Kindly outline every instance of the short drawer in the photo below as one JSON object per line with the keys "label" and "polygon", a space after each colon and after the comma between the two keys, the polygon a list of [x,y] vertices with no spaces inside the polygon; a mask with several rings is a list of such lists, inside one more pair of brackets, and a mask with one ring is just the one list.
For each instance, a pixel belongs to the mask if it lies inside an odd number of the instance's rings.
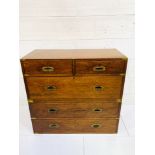
{"label": "short drawer", "polygon": [[34,133],[115,133],[117,132],[118,124],[118,119],[113,119],[109,118],[103,119],[76,119],[78,118],[71,119],[65,118],[67,119],[32,119]]}
{"label": "short drawer", "polygon": [[34,99],[46,99],[67,98],[94,98],[115,99],[119,99],[121,96],[122,91],[123,77],[121,76],[84,76],[80,77],[74,77],[76,78],[70,77],[26,77],[26,81],[28,90],[29,98]]}
{"label": "short drawer", "polygon": [[103,59],[101,60],[77,60],[75,61],[76,67],[76,74],[112,74],[125,73],[126,68],[126,64],[125,60],[121,59],[107,59],[103,60]]}
{"label": "short drawer", "polygon": [[91,103],[93,102],[85,103],[86,102],[81,103],[77,103],[71,102],[73,103],[67,103],[67,100],[66,103],[61,103],[57,102],[53,103],[52,102],[34,103],[29,105],[32,119],[33,118],[75,118],[73,117],[82,118],[88,118],[113,117],[119,117],[119,111],[120,103],[116,102],[116,103],[109,102]]}
{"label": "short drawer", "polygon": [[21,61],[23,69],[24,74],[35,75],[46,75],[44,76],[53,75],[69,75],[67,74],[71,75],[72,73],[72,60],[23,60],[25,61]]}

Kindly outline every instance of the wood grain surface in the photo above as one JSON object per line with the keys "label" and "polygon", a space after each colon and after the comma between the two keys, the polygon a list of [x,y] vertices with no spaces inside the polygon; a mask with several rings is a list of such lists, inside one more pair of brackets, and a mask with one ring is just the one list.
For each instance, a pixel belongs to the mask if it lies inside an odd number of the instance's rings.
{"label": "wood grain surface", "polygon": [[52,50],[43,49],[39,50],[35,50],[21,59],[22,70],[23,72],[29,106],[34,132],[35,133],[117,133],[118,126],[124,85],[127,63],[127,57],[122,54],[115,49],[96,49],[92,50],[88,49],[84,50]]}
{"label": "wood grain surface", "polygon": [[[39,74],[47,76],[51,75],[55,75],[59,74],[60,75],[72,75],[72,60],[34,60],[36,61],[32,60],[27,60],[23,62],[22,62],[24,69],[24,74],[33,75],[37,75]],[[43,71],[43,67],[50,67],[54,69],[51,71]]]}
{"label": "wood grain surface", "polygon": [[[67,118],[65,119],[32,119],[34,133],[115,133],[117,132],[118,124],[118,119],[113,119],[109,118],[101,119],[100,118],[96,119],[79,119],[75,118],[71,119]],[[51,127],[50,129],[50,125],[53,125],[52,129]],[[96,127],[93,127],[93,125],[95,126],[96,124]]]}
{"label": "wood grain surface", "polygon": [[127,57],[119,52],[117,49],[65,49],[67,50],[61,49],[53,49],[55,50],[47,49],[37,49],[39,50],[35,50],[23,57],[21,60],[30,59],[96,59],[94,58],[105,59],[111,58],[118,59],[126,59]]}
{"label": "wood grain surface", "polygon": [[73,101],[72,103],[68,102],[64,100],[63,103],[55,102],[54,102],[34,103],[29,105],[32,119],[33,118],[75,118],[73,117],[82,118],[93,118],[110,117],[119,117],[119,107],[120,103],[118,102],[95,102],[83,102],[77,103]]}
{"label": "wood grain surface", "polygon": [[[62,98],[96,98],[111,99],[120,98],[121,94],[121,89],[123,80],[122,76],[84,76],[80,77],[74,77],[76,78],[70,77],[26,77],[26,81],[28,86],[29,96],[32,99],[45,99]],[[51,90],[48,89],[48,87],[55,87],[55,89]],[[99,90],[96,88],[101,87],[101,91],[99,88]]]}
{"label": "wood grain surface", "polygon": [[[121,59],[109,59],[103,60],[105,59],[96,60],[98,59],[94,60],[90,60],[90,59],[88,60],[76,60],[75,63],[76,69],[75,69],[76,74],[114,74],[125,73],[125,61]],[[101,69],[102,69],[103,66],[105,70],[93,70],[99,68],[97,67],[101,67]]]}

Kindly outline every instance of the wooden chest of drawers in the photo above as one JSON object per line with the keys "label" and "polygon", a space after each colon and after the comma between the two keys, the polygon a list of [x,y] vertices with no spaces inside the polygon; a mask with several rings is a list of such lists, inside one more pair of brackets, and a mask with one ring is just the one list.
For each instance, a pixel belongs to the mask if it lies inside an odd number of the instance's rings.
{"label": "wooden chest of drawers", "polygon": [[124,83],[127,64],[127,57],[123,55],[115,49],[81,50],[45,50],[35,50],[21,59],[22,68],[30,111],[34,133],[115,133],[117,132],[120,113],[123,90]]}

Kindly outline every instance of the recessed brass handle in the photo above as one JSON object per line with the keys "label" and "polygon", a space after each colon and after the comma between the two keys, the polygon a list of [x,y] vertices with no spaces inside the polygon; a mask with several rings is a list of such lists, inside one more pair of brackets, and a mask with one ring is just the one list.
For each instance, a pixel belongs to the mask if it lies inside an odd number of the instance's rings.
{"label": "recessed brass handle", "polygon": [[104,110],[100,108],[96,108],[92,110],[94,111],[92,112],[102,112]]}
{"label": "recessed brass handle", "polygon": [[54,67],[47,66],[43,66],[45,67],[42,67],[42,71],[45,72],[53,72],[54,71]]}
{"label": "recessed brass handle", "polygon": [[100,128],[101,126],[101,124],[92,124],[91,127],[94,128]]}
{"label": "recessed brass handle", "polygon": [[59,128],[60,127],[59,124],[51,123],[53,124],[49,124],[49,128],[52,129]]}
{"label": "recessed brass handle", "polygon": [[47,90],[52,91],[57,89],[56,86],[50,85],[52,86],[47,86]]}
{"label": "recessed brass handle", "polygon": [[98,72],[102,72],[106,70],[106,67],[104,66],[95,66],[94,68],[93,66],[93,71]]}
{"label": "recessed brass handle", "polygon": [[48,109],[49,114],[50,113],[54,113],[58,111],[59,110],[55,108],[52,108]]}
{"label": "recessed brass handle", "polygon": [[95,85],[95,90],[98,91],[100,91],[104,89],[104,87],[99,85],[97,85],[96,87]]}

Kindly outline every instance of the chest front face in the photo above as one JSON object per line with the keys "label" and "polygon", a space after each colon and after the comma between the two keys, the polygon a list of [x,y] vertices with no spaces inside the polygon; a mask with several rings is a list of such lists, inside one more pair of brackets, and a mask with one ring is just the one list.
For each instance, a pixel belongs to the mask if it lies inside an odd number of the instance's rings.
{"label": "chest front face", "polygon": [[41,50],[35,51],[22,58],[21,62],[29,106],[33,127],[34,133],[117,133],[118,127],[121,104],[127,64],[127,58],[116,50],[110,49],[102,50],[82,50],[78,51],[62,50]]}

